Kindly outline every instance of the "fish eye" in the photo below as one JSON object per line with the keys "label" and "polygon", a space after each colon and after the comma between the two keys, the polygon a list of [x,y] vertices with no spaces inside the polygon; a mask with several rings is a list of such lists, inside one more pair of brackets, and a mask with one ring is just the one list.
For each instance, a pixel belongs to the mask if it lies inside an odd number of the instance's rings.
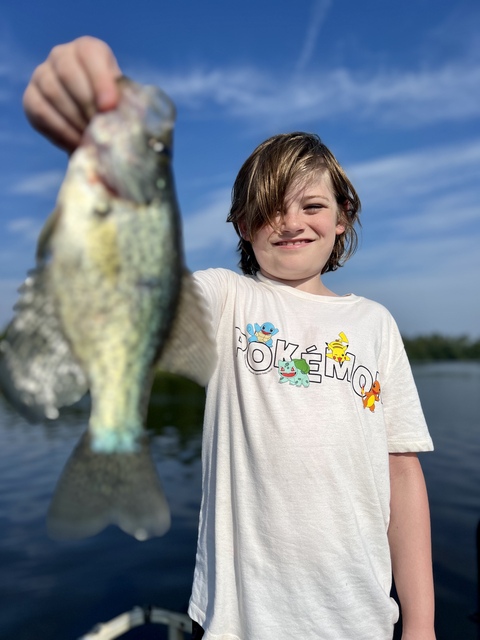
{"label": "fish eye", "polygon": [[156,153],[160,155],[161,154],[165,155],[170,156],[170,151],[168,147],[161,141],[155,137],[151,137],[148,141],[148,144],[152,150]]}
{"label": "fish eye", "polygon": [[94,213],[97,217],[101,218],[105,218],[109,215],[111,211],[111,207],[108,202],[98,202],[94,209]]}
{"label": "fish eye", "polygon": [[159,141],[153,141],[152,145],[153,150],[159,153],[163,151],[164,149],[165,148],[163,143]]}

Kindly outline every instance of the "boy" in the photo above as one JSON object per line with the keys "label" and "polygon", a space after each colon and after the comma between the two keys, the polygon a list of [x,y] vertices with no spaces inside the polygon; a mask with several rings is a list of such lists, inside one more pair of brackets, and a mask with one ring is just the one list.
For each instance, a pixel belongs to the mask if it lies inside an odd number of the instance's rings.
{"label": "boy", "polygon": [[[220,268],[201,272],[195,276],[211,311],[220,359],[208,387],[203,439],[203,493],[195,574],[189,613],[195,622],[195,638],[235,640],[276,640],[281,637],[332,640],[390,640],[399,611],[389,596],[392,565],[403,614],[403,640],[435,639],[428,506],[424,481],[416,452],[430,450],[432,446],[401,340],[393,319],[382,306],[354,295],[338,297],[323,284],[321,274],[334,270],[354,251],[360,201],[338,162],[316,136],[296,133],[277,136],[260,145],[243,165],[235,182],[229,219],[240,235],[241,269],[247,277]],[[93,112],[114,107],[117,99],[114,79],[120,72],[111,50],[101,41],[86,37],[54,49],[45,63],[35,71],[23,102],[32,124],[59,146],[72,151]]]}

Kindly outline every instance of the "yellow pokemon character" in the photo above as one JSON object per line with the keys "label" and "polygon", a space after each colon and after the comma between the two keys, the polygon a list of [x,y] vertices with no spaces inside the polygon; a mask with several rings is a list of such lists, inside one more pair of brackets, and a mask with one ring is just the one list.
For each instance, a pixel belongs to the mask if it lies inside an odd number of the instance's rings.
{"label": "yellow pokemon character", "polygon": [[344,332],[339,332],[339,339],[326,344],[327,346],[327,350],[326,357],[333,359],[341,364],[345,361],[350,361],[350,357],[348,356],[346,352],[349,346],[348,339]]}

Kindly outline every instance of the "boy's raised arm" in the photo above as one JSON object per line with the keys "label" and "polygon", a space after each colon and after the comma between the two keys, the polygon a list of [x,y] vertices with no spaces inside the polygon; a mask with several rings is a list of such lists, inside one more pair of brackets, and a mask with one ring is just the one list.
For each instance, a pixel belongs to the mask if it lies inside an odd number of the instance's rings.
{"label": "boy's raised arm", "polygon": [[390,524],[388,533],[395,583],[401,606],[403,629],[402,640],[435,640],[434,623],[434,598],[432,568],[429,506],[423,473],[417,456],[414,452],[403,454],[390,454],[391,508]]}
{"label": "boy's raised arm", "polygon": [[106,43],[93,37],[85,36],[68,43],[54,47],[45,61],[36,68],[24,93],[23,102],[25,112],[33,127],[62,149],[72,152],[79,143],[84,129],[92,116],[98,111],[104,111],[115,107],[118,100],[118,91],[115,79],[122,74],[113,53]]}

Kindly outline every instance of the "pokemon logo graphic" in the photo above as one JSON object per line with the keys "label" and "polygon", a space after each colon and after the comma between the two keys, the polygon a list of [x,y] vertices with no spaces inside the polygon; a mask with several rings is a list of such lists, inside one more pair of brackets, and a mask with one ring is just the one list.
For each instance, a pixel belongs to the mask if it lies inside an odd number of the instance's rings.
{"label": "pokemon logo graphic", "polygon": [[370,391],[365,393],[365,389],[366,388],[362,387],[362,399],[364,408],[368,408],[371,412],[375,412],[375,402],[379,402],[380,398],[380,394],[381,390],[379,381],[375,380],[372,385]]}
{"label": "pokemon logo graphic", "polygon": [[273,372],[277,374],[279,382],[287,386],[286,383],[310,390],[325,381],[350,385],[355,394],[362,400],[364,407],[369,409],[371,413],[375,413],[376,403],[383,404],[380,395],[380,372],[359,363],[357,353],[347,350],[350,346],[345,332],[339,332],[339,339],[329,343],[322,341],[326,346],[323,350],[314,343],[303,348],[296,342],[283,339],[277,335],[280,331],[272,322],[261,325],[247,324],[244,332],[239,326],[235,327],[235,350],[237,358],[241,357],[250,373],[256,375],[264,375]]}
{"label": "pokemon logo graphic", "polygon": [[339,339],[326,344],[327,346],[326,353],[326,357],[333,359],[341,364],[345,361],[349,361],[350,357],[346,353],[349,346],[348,339],[344,332],[339,332]]}

